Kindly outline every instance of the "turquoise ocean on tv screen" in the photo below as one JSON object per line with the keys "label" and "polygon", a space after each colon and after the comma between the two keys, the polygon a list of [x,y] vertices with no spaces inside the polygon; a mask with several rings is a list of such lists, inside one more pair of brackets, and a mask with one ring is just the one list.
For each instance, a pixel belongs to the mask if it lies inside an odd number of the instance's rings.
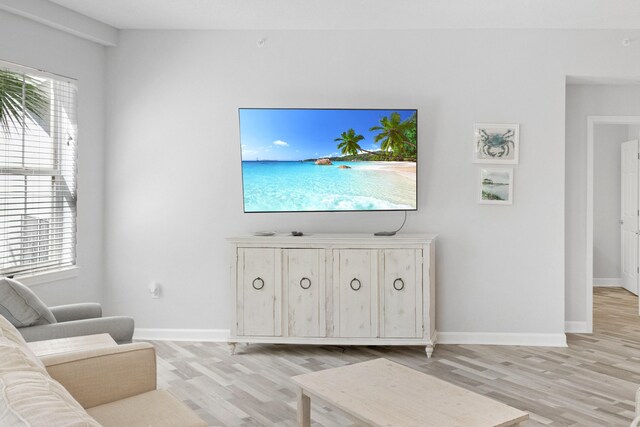
{"label": "turquoise ocean on tv screen", "polygon": [[[333,165],[317,165],[312,161],[242,161],[242,167],[244,194],[244,207],[246,212],[295,211],[340,211],[363,210],[403,210],[416,208],[416,181],[415,172],[394,172],[392,162],[352,162],[333,161]],[[340,169],[339,165],[348,165],[348,169]]]}

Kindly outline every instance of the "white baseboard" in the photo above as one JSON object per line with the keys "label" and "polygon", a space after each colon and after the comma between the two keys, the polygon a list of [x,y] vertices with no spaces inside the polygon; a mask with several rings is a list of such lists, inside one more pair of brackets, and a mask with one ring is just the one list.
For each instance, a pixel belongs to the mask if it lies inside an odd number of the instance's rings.
{"label": "white baseboard", "polygon": [[[561,347],[566,347],[566,336],[562,334],[513,333],[475,333],[443,332],[439,331],[437,335],[437,344],[462,344],[495,345],[540,346]],[[224,329],[162,329],[136,328],[133,336],[134,340],[181,341],[227,342],[231,331]]]}
{"label": "white baseboard", "polygon": [[623,279],[621,278],[593,278],[593,286],[596,287],[622,287],[623,285]]}
{"label": "white baseboard", "polygon": [[190,341],[213,342],[227,342],[230,332],[228,329],[164,329],[142,328],[136,328],[133,337],[134,340],[146,340],[169,341]]}
{"label": "white baseboard", "polygon": [[566,338],[565,333],[551,334],[529,333],[500,333],[446,332],[438,331],[438,344],[461,344],[494,345],[533,346],[567,347]]}
{"label": "white baseboard", "polygon": [[568,333],[589,333],[588,329],[587,328],[587,322],[585,321],[565,321],[565,332]]}

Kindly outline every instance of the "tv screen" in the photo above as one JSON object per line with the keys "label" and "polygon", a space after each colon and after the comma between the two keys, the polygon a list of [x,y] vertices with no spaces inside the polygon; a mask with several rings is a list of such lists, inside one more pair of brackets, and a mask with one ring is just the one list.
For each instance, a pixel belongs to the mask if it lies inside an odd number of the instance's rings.
{"label": "tv screen", "polygon": [[245,212],[355,211],[417,210],[417,109],[292,109],[240,108],[239,112],[244,208]]}

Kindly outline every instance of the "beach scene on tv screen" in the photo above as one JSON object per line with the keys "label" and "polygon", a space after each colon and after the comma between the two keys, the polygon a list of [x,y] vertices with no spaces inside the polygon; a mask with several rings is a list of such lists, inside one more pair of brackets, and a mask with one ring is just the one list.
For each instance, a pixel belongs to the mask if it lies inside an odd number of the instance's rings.
{"label": "beach scene on tv screen", "polygon": [[416,210],[417,179],[416,174],[417,150],[417,115],[415,110],[240,109],[240,134],[242,153],[242,174],[245,212],[338,211],[381,210]]}

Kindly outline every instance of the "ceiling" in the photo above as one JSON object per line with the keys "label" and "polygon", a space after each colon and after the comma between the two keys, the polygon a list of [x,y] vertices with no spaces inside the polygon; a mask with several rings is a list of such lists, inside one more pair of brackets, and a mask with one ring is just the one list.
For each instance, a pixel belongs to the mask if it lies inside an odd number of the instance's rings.
{"label": "ceiling", "polygon": [[48,0],[119,29],[255,29],[259,30],[280,29],[355,29],[492,28],[561,29],[640,29],[640,1],[636,0]]}

